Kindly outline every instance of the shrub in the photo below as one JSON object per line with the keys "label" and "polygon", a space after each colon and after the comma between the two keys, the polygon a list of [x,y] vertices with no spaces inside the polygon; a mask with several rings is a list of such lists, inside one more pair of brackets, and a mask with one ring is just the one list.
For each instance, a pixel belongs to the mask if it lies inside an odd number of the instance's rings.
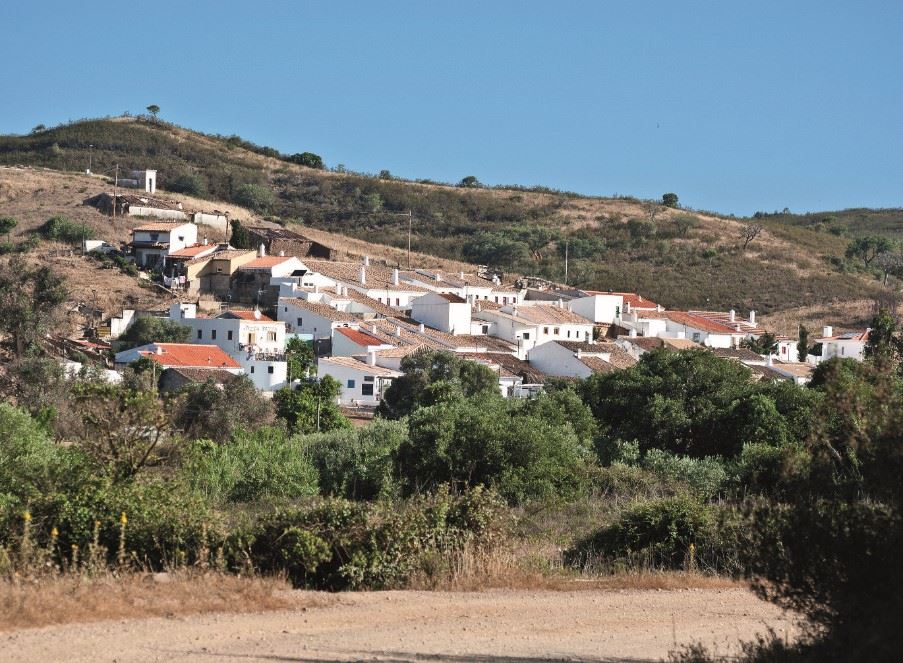
{"label": "shrub", "polygon": [[266,186],[252,183],[246,183],[239,186],[236,190],[233,196],[233,202],[248,208],[259,213],[266,214],[273,206],[276,199],[272,189]]}
{"label": "shrub", "polygon": [[317,474],[299,441],[274,428],[262,428],[254,432],[239,432],[228,443],[218,444],[205,440],[194,442],[183,460],[181,475],[186,483],[213,502],[251,502],[263,500],[286,500],[315,495],[317,491]]}
{"label": "shrub", "polygon": [[54,216],[49,219],[37,230],[45,239],[72,244],[80,244],[82,240],[93,239],[95,235],[94,231],[87,228],[84,224],[80,225],[72,222],[68,219],[62,216]]}
{"label": "shrub", "polygon": [[651,471],[660,477],[673,482],[683,483],[689,487],[702,499],[710,499],[719,493],[728,481],[728,474],[722,461],[716,458],[709,457],[700,459],[677,456],[658,449],[651,449],[646,454],[642,462],[643,467]]}

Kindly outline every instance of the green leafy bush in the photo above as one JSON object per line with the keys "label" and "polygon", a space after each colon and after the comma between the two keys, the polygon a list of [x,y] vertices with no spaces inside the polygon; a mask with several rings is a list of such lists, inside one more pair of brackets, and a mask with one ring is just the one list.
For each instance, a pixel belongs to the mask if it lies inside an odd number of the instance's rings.
{"label": "green leafy bush", "polygon": [[84,240],[94,239],[95,235],[94,231],[83,225],[76,224],[62,216],[53,216],[37,230],[45,239],[72,244],[80,244]]}

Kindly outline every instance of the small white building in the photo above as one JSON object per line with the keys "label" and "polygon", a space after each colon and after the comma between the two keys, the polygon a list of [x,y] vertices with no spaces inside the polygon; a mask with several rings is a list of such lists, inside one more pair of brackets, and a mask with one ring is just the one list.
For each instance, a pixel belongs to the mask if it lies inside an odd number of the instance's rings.
{"label": "small white building", "polygon": [[560,377],[585,378],[597,372],[606,373],[633,365],[637,361],[615,343],[596,343],[573,341],[549,341],[536,346],[529,351],[528,359],[531,366],[547,375]]}
{"label": "small white building", "polygon": [[825,326],[821,337],[815,341],[822,344],[822,352],[819,361],[825,361],[835,357],[853,359],[857,361],[863,361],[865,357],[865,348],[868,341],[870,330],[850,332],[835,335],[831,326]]}
{"label": "small white building", "polygon": [[332,356],[337,357],[351,357],[357,355],[366,355],[381,350],[386,350],[396,346],[386,342],[378,337],[363,330],[353,329],[349,327],[334,328],[332,339]]}
{"label": "small white building", "polygon": [[455,294],[432,292],[419,297],[412,302],[410,317],[414,320],[427,326],[452,335],[461,334],[470,334],[472,321],[471,312],[471,303]]}
{"label": "small white building", "polygon": [[341,386],[341,392],[337,402],[341,405],[352,406],[375,406],[379,404],[385,391],[397,377],[401,377],[402,373],[376,365],[374,356],[371,352],[366,362],[350,357],[336,357],[322,358],[318,361],[317,372],[318,379],[329,376],[337,380]]}
{"label": "small white building", "polygon": [[191,223],[176,221],[159,221],[143,224],[133,229],[131,247],[134,253],[137,264],[142,267],[152,267],[161,266],[167,256],[197,244],[197,226]]}
{"label": "small white building", "polygon": [[290,333],[310,335],[314,340],[330,339],[333,335],[333,330],[340,327],[358,328],[358,320],[351,314],[342,312],[328,305],[304,299],[292,297],[284,297],[279,299],[277,309],[277,316],[279,320],[284,321]]}

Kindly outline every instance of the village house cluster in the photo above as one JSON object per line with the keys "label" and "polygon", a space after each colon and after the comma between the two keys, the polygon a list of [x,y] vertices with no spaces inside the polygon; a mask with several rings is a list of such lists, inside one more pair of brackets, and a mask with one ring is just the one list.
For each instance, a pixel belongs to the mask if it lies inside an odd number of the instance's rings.
{"label": "village house cluster", "polygon": [[[220,383],[237,374],[247,375],[258,389],[268,394],[299,381],[332,377],[341,384],[340,405],[373,409],[401,370],[404,357],[421,350],[443,350],[489,367],[498,377],[500,394],[514,399],[538,393],[549,378],[577,378],[627,368],[652,349],[707,348],[721,358],[746,364],[757,378],[807,382],[816,363],[837,356],[862,360],[869,330],[836,335],[829,326],[816,341],[823,351],[798,362],[797,339],[778,336],[772,353],[760,355],[744,346],[767,333],[757,322],[755,312],[672,311],[636,293],[579,290],[530,278],[504,284],[497,275],[421,269],[406,269],[347,254],[281,227],[250,226],[246,230],[256,250],[237,249],[226,242],[208,242],[206,222],[217,228],[224,220],[213,213],[209,219],[173,215],[173,206],[145,198],[141,212],[145,219],[133,231],[130,251],[139,266],[157,269],[163,285],[179,300],[166,311],[124,311],[101,326],[99,335],[115,342],[140,316],[160,316],[190,328],[190,344],[152,343],[115,354],[117,370],[144,356],[161,368],[161,389],[177,389],[191,382],[213,380]],[[285,343],[295,337],[313,346],[317,366],[311,375],[289,375]],[[127,197],[110,204],[127,204]]]}

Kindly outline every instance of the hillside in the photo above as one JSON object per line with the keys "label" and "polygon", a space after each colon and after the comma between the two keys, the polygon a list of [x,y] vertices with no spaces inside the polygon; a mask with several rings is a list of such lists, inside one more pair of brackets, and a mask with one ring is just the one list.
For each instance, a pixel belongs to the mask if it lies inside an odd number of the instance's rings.
{"label": "hillside", "polygon": [[[862,311],[881,288],[874,275],[844,268],[842,257],[849,238],[795,218],[767,215],[755,219],[765,230],[743,251],[740,233],[747,220],[661,207],[656,203],[629,198],[596,198],[538,188],[466,188],[434,183],[399,181],[389,174],[371,175],[308,168],[294,163],[274,149],[257,146],[236,137],[209,136],[147,119],[120,118],[79,122],[23,136],[0,136],[0,163],[84,172],[90,159],[95,174],[110,175],[117,163],[123,172],[133,168],[157,168],[161,186],[183,201],[188,193],[209,200],[202,205],[222,209],[226,200],[253,208],[233,213],[290,224],[301,223],[309,230],[330,232],[398,248],[407,246],[407,211],[413,212],[412,243],[414,250],[449,260],[492,264],[507,271],[564,281],[566,251],[568,255],[568,283],[594,289],[638,290],[669,307],[756,309],[766,315],[780,312],[783,325],[814,307],[835,323],[853,311]],[[0,213],[43,215],[50,184],[35,198],[36,210],[16,210],[3,200],[3,187],[10,171],[0,171]],[[68,184],[74,205],[94,187],[73,181]],[[900,215],[880,215],[889,233]],[[388,255],[398,263],[404,252],[394,251]]]}

